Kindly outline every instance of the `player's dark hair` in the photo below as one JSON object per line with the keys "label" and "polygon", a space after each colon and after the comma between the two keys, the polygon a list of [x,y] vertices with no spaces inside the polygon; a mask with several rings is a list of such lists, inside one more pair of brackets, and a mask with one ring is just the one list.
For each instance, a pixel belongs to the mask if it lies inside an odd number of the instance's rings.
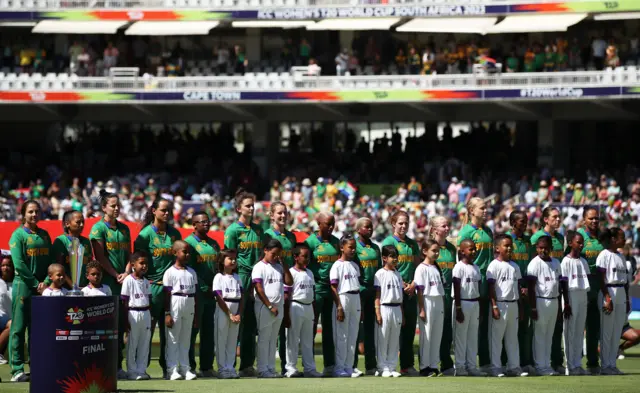
{"label": "player's dark hair", "polygon": [[154,212],[159,206],[159,202],[167,202],[169,210],[172,211],[173,209],[173,205],[171,201],[165,198],[160,197],[155,199],[149,208],[146,212],[142,222],[142,228],[146,227],[153,223],[155,217]]}
{"label": "player's dark hair", "polygon": [[77,210],[69,210],[71,211],[67,211],[63,214],[62,223],[63,232],[66,234],[70,233],[69,232],[69,225],[72,218],[73,214],[78,213],[82,216],[82,212],[81,212]]}
{"label": "player's dark hair", "polygon": [[566,240],[567,244],[569,244],[578,236],[583,237],[580,233],[574,230],[569,230],[567,231]]}
{"label": "player's dark hair", "polygon": [[20,211],[21,217],[21,223],[24,224],[25,222],[25,216],[28,205],[35,204],[40,212],[40,214],[42,209],[40,203],[33,199],[28,199],[30,200],[25,201],[21,207]]}
{"label": "player's dark hair", "polygon": [[276,239],[272,238],[270,238],[264,245],[264,251],[269,251],[275,248],[277,248],[282,249],[282,245],[281,242]]}
{"label": "player's dark hair", "polygon": [[387,245],[382,247],[381,252],[381,257],[384,258],[389,257],[393,258],[398,256],[399,255],[397,249],[392,245]]}
{"label": "player's dark hair", "polygon": [[98,269],[101,273],[103,270],[102,266],[96,259],[92,260],[88,263],[87,264],[85,270],[87,272],[91,269],[93,268]]}
{"label": "player's dark hair", "polygon": [[116,193],[112,193],[105,191],[107,190],[102,189],[99,193],[99,200],[101,208],[104,208],[107,204],[109,199],[114,198],[119,199],[118,195]]}
{"label": "player's dark hair", "polygon": [[599,216],[599,211],[596,207],[592,206],[588,206],[590,207],[585,207],[583,211],[583,219],[587,217],[587,213],[590,211],[595,211],[598,216]]}
{"label": "player's dark hair", "polygon": [[192,213],[192,218],[198,216],[202,215],[206,216],[209,221],[210,218],[208,214],[208,213],[202,210],[198,211],[193,214]]}
{"label": "player's dark hair", "polygon": [[514,226],[516,221],[520,218],[526,218],[527,216],[525,212],[521,210],[516,210],[512,211],[509,217],[509,222],[512,227]]}
{"label": "player's dark hair", "polygon": [[494,247],[496,247],[502,243],[502,242],[507,240],[512,241],[512,239],[510,235],[504,234],[499,234],[495,236],[494,241]]}
{"label": "player's dark hair", "polygon": [[559,213],[559,209],[555,207],[549,206],[545,208],[544,208],[542,212],[542,216],[543,222],[544,224],[544,219],[548,218],[553,211],[558,211]]}
{"label": "player's dark hair", "polygon": [[254,201],[255,203],[256,199],[256,198],[255,194],[246,191],[244,188],[240,187],[236,192],[234,199],[235,203],[235,208],[237,212],[239,208],[242,203],[245,199],[250,199]]}
{"label": "player's dark hair", "polygon": [[427,239],[423,241],[421,245],[421,251],[423,254],[430,248],[434,245],[439,245],[439,243],[434,239]]}
{"label": "player's dark hair", "polygon": [[471,239],[465,239],[461,241],[458,248],[458,256],[459,260],[462,260],[463,258],[461,251],[462,250],[462,246],[469,243],[475,245],[475,242]]}
{"label": "player's dark hair", "polygon": [[544,235],[544,236],[539,237],[536,242],[536,248],[540,243],[544,242],[547,242],[551,248],[552,244],[552,240],[551,236]]}
{"label": "player's dark hair", "polygon": [[392,226],[395,225],[395,224],[400,217],[401,216],[407,217],[406,218],[408,222],[410,218],[408,213],[406,211],[402,210],[397,210],[389,219],[389,221]]}
{"label": "player's dark hair", "polygon": [[297,243],[294,247],[292,251],[293,258],[294,257],[298,257],[302,252],[302,250],[306,249],[310,250],[310,247],[305,243]]}
{"label": "player's dark hair", "polygon": [[139,259],[144,258],[148,260],[149,258],[148,253],[144,251],[140,250],[132,253],[129,257],[129,262],[133,264],[134,263]]}
{"label": "player's dark hair", "polygon": [[610,248],[613,239],[617,238],[620,234],[624,234],[624,233],[621,228],[615,227],[611,227],[613,228],[607,228],[600,232],[599,237],[599,241],[602,243],[605,248]]}
{"label": "player's dark hair", "polygon": [[[217,264],[216,262],[217,270],[218,272],[224,274],[224,262],[227,257],[230,257],[237,256],[237,251],[238,250],[234,249],[224,248],[226,249],[221,250],[219,254]],[[236,273],[237,271],[237,264],[236,267],[233,272]]]}
{"label": "player's dark hair", "polygon": [[340,247],[342,250],[342,247],[346,244],[351,241],[355,241],[355,237],[350,233],[345,233],[341,238],[339,242]]}

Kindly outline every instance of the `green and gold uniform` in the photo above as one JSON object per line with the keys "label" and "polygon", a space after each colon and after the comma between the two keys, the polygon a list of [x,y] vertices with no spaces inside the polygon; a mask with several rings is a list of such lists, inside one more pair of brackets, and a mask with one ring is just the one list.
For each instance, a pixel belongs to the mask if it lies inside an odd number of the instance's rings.
{"label": "green and gold uniform", "polygon": [[441,370],[446,370],[451,369],[454,365],[451,355],[452,341],[453,341],[452,332],[452,307],[453,303],[451,294],[452,280],[452,271],[456,263],[456,257],[457,251],[455,246],[446,240],[444,245],[440,246],[439,256],[437,260],[438,265],[442,274],[444,293],[444,327],[440,347]]}
{"label": "green and gold uniform", "polygon": [[[375,274],[382,266],[380,248],[370,240],[366,241],[361,236],[356,236],[356,256],[354,261],[360,266],[362,281],[360,289],[362,313],[364,314],[363,320],[360,325],[358,342],[363,341],[364,345],[365,365],[365,370],[377,369],[375,342],[375,328],[376,322],[375,303],[376,291],[374,287],[374,280]],[[353,368],[357,368],[358,362],[358,351],[356,351],[354,358],[354,364]]]}
{"label": "green and gold uniform", "polygon": [[[564,357],[564,353],[562,349],[562,343],[563,321],[561,317],[560,319],[556,319],[554,331],[552,338],[551,359],[551,365],[554,370],[563,365]],[[561,263],[564,256],[564,238],[560,233],[556,232],[552,234],[542,229],[535,233],[531,238],[531,243],[534,248],[538,239],[543,236],[549,236],[552,240],[552,244],[551,257],[556,259]],[[559,304],[559,309],[561,309],[561,304]],[[560,303],[560,296],[558,300]]]}
{"label": "green and gold uniform", "polygon": [[166,232],[159,231],[157,227],[153,225],[147,225],[140,232],[134,243],[134,250],[147,252],[150,259],[147,274],[147,278],[150,282],[151,302],[151,315],[152,319],[158,322],[160,339],[160,352],[159,363],[164,373],[166,370],[166,360],[165,356],[166,340],[164,318],[164,305],[165,297],[162,280],[165,272],[175,261],[174,253],[172,248],[175,241],[182,239],[180,232],[172,226],[167,226]]}
{"label": "green and gold uniform", "polygon": [[[127,225],[118,221],[113,225],[104,219],[95,223],[91,229],[89,237],[90,241],[96,241],[102,243],[105,255],[113,268],[118,274],[125,273],[129,258],[131,247],[131,240],[130,231]],[[118,359],[119,369],[122,369],[124,344],[125,316],[123,315],[119,321],[119,333],[118,337],[120,349],[118,353]],[[102,282],[109,286],[114,296],[119,296],[121,291],[121,284],[118,283],[116,278],[104,272]]]}
{"label": "green and gold uniform", "polygon": [[[521,303],[523,306],[523,318],[519,319],[518,334],[520,353],[520,367],[533,366],[532,347],[533,327],[530,316],[531,310],[528,299],[524,299]],[[513,245],[512,260],[519,266],[522,277],[526,277],[527,268],[529,263],[535,255],[535,248],[531,243],[530,237],[525,235],[518,237],[510,231],[506,233],[511,236],[513,240]],[[506,353],[503,349],[503,364],[506,364]],[[523,287],[527,287],[527,283],[523,283]]]}
{"label": "green and gold uniform", "polygon": [[[414,293],[410,296],[403,292],[403,309],[405,321],[405,325],[401,327],[400,340],[400,367],[402,371],[414,367],[414,356],[413,345],[415,334],[415,328],[417,321],[417,298]],[[417,243],[412,239],[406,236],[404,240],[392,235],[384,239],[380,247],[391,245],[395,247],[399,254],[397,270],[405,283],[409,284],[413,283],[416,265],[416,261],[420,258],[420,249]]]}
{"label": "green and gold uniform", "polygon": [[[580,228],[577,232],[583,236],[584,240],[584,246],[581,255],[587,261],[590,271],[588,278],[590,286],[590,290],[588,296],[586,326],[586,346],[587,368],[599,367],[599,354],[598,350],[600,335],[600,312],[598,304],[598,294],[600,291],[600,282],[597,270],[596,263],[597,258],[601,251],[604,250],[604,246],[599,242],[597,235],[593,236],[584,228]],[[568,247],[566,253],[571,252]]]}
{"label": "green and gold uniform", "polygon": [[[64,233],[55,239],[52,246],[52,261],[57,261],[58,256],[64,256],[64,261],[63,265],[67,276],[71,278],[71,267],[69,253],[69,248],[71,245],[73,237]],[[80,244],[84,247],[83,262],[82,268],[80,272],[78,272],[79,278],[79,286],[83,287],[87,285],[88,281],[86,278],[86,265],[92,260],[92,250],[90,240],[85,237],[79,236]]]}
{"label": "green and gold uniform", "polygon": [[324,367],[331,369],[335,363],[335,352],[333,334],[333,301],[329,276],[330,270],[334,262],[340,258],[341,254],[339,241],[336,237],[332,235],[327,239],[323,239],[317,234],[311,234],[305,241],[311,250],[312,254],[309,268],[313,273],[316,285],[315,286],[316,317],[314,329],[314,340],[317,329],[318,315],[322,320],[322,343]]}
{"label": "green and gold uniform", "polygon": [[217,269],[217,264],[220,248],[216,241],[208,237],[200,239],[194,232],[184,240],[192,247],[189,265],[196,272],[198,280],[198,289],[196,293],[197,308],[196,309],[196,316],[198,323],[198,328],[193,328],[192,331],[189,353],[190,368],[194,373],[196,369],[195,352],[195,343],[197,335],[200,334],[199,355],[201,371],[209,371],[213,370],[214,353],[214,322],[215,302],[211,288]]}
{"label": "green and gold uniform", "polygon": [[17,375],[24,372],[24,364],[25,360],[24,349],[26,330],[31,328],[31,296],[37,294],[38,284],[47,278],[47,270],[52,261],[50,236],[45,230],[38,228],[34,231],[22,226],[13,232],[9,242],[10,250],[15,270],[15,275],[12,288],[12,317],[9,340],[9,360],[12,375]]}
{"label": "green and gold uniform", "polygon": [[[263,244],[265,244],[272,238],[278,240],[282,246],[282,251],[281,255],[288,268],[292,268],[295,264],[293,256],[293,249],[295,246],[297,241],[295,236],[291,231],[280,232],[272,227],[270,227],[264,231]],[[279,333],[279,342],[278,347],[281,364],[282,373],[286,372],[286,328],[282,322]]]}
{"label": "green and gold uniform", "polygon": [[[251,275],[253,267],[259,260],[263,247],[262,240],[263,232],[260,226],[252,223],[248,226],[237,220],[226,229],[224,237],[224,244],[225,248],[236,249],[238,253],[237,255],[238,271],[242,287],[245,293],[250,293],[252,287],[251,280]],[[241,321],[239,337],[240,341],[240,371],[253,366],[256,355],[256,345],[257,323],[254,310],[254,299],[250,296],[246,296]]]}
{"label": "green and gold uniform", "polygon": [[480,311],[478,335],[478,349],[479,365],[482,367],[490,365],[490,358],[488,338],[488,315],[489,309],[488,290],[488,286],[486,278],[486,272],[490,263],[494,259],[493,238],[492,232],[487,226],[479,227],[469,223],[460,230],[458,237],[458,247],[463,240],[470,239],[476,244],[477,254],[474,264],[479,267],[481,274],[481,281],[479,289],[480,293]]}

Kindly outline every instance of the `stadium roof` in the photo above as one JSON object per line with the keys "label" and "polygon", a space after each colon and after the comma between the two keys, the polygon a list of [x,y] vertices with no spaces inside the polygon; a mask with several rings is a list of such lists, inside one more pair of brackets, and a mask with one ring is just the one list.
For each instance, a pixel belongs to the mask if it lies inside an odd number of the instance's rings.
{"label": "stadium roof", "polygon": [[48,20],[39,22],[32,30],[33,33],[54,34],[115,34],[118,29],[130,22],[123,21],[70,21]]}
{"label": "stadium roof", "polygon": [[487,30],[486,33],[491,34],[516,33],[551,32],[566,31],[571,26],[585,19],[589,15],[585,13],[579,14],[542,15],[526,15],[508,16],[502,21]]}
{"label": "stadium roof", "polygon": [[137,22],[132,25],[125,31],[125,35],[161,36],[188,35],[207,35],[210,30],[218,26],[219,22],[215,21],[179,21],[157,22]]}
{"label": "stadium roof", "polygon": [[469,17],[465,18],[416,18],[395,29],[399,32],[415,32],[438,33],[470,33],[485,34],[486,30],[492,27],[498,19],[497,17]]}

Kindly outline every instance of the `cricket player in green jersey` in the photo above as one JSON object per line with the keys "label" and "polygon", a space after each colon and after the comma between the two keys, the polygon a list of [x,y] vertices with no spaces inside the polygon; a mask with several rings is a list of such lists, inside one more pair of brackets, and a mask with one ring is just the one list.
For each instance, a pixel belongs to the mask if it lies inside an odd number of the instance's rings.
{"label": "cricket player in green jersey", "polygon": [[[95,258],[101,264],[104,273],[102,282],[109,286],[114,296],[120,296],[122,283],[131,270],[129,259],[131,248],[131,238],[130,231],[127,225],[118,221],[120,209],[120,202],[117,194],[100,190],[100,205],[103,212],[103,218],[94,224],[89,235]],[[125,323],[127,316],[123,315],[119,319],[118,338],[119,345],[118,358],[118,379],[127,379],[127,373],[122,370]]]}
{"label": "cricket player in green jersey", "polygon": [[11,368],[12,382],[28,382],[30,378],[24,371],[25,358],[24,353],[25,338],[27,329],[31,329],[31,297],[40,293],[46,288],[45,282],[48,268],[52,262],[51,253],[51,240],[49,235],[45,230],[38,228],[37,224],[40,218],[41,208],[38,202],[32,200],[28,200],[21,206],[22,225],[12,233],[9,243],[10,250],[15,269],[15,274],[12,290],[12,317],[9,341],[9,363]]}
{"label": "cricket player in green jersey", "polygon": [[145,251],[150,257],[150,262],[147,273],[147,278],[150,284],[151,300],[151,320],[152,338],[156,322],[158,322],[160,339],[160,354],[159,363],[163,371],[163,378],[167,378],[165,351],[166,346],[165,323],[164,325],[165,312],[164,308],[165,296],[162,282],[164,274],[175,261],[175,255],[173,249],[173,242],[182,239],[180,232],[169,224],[173,209],[172,203],[164,198],[159,198],[154,201],[144,217],[143,227],[134,243],[134,251]]}
{"label": "cricket player in green jersey", "polygon": [[486,220],[486,204],[482,198],[474,197],[469,200],[467,204],[467,215],[469,222],[459,231],[457,243],[459,248],[462,241],[469,239],[475,243],[477,251],[476,258],[474,264],[479,267],[481,275],[480,292],[480,311],[478,335],[478,352],[479,364],[483,371],[487,369],[490,365],[488,322],[489,305],[488,292],[488,284],[486,278],[486,272],[490,263],[494,259],[493,238],[492,230],[485,226]]}
{"label": "cricket player in green jersey", "polygon": [[[274,239],[278,240],[282,246],[282,250],[280,256],[283,269],[285,285],[293,286],[293,280],[289,269],[293,267],[295,263],[293,256],[293,250],[297,242],[295,235],[286,229],[286,225],[288,220],[288,212],[286,206],[283,202],[277,201],[271,203],[269,212],[270,222],[270,226],[264,233],[263,240],[263,244],[267,244],[269,240]],[[284,318],[279,331],[279,348],[278,348],[281,364],[282,375],[286,374],[286,331],[285,322],[288,318]],[[288,313],[288,293],[285,293],[285,313]]]}
{"label": "cricket player in green jersey", "polygon": [[[546,207],[542,212],[543,228],[531,236],[531,244],[535,245],[538,239],[542,236],[549,236],[552,240],[552,244],[551,257],[557,259],[560,263],[564,257],[564,237],[558,231],[560,224],[560,213],[558,209],[553,207]],[[565,375],[565,368],[563,367],[564,355],[562,348],[563,318],[557,318],[555,324],[552,340],[551,357],[551,365],[553,369],[561,375]]]}
{"label": "cricket player in green jersey", "polygon": [[257,325],[254,309],[254,302],[251,279],[253,266],[260,261],[263,247],[262,240],[263,235],[262,228],[253,222],[256,196],[239,188],[235,197],[235,208],[239,215],[238,220],[229,226],[225,232],[224,239],[224,247],[228,249],[237,249],[237,256],[238,272],[244,293],[246,294],[240,325],[239,339],[240,343],[240,359],[239,376],[244,377],[253,377],[258,375],[253,366],[256,358],[256,347]]}
{"label": "cricket player in green jersey", "polygon": [[381,247],[389,245],[395,247],[398,252],[398,261],[397,270],[400,274],[405,284],[403,300],[402,306],[405,320],[405,324],[401,327],[400,340],[400,362],[401,374],[411,376],[415,376],[420,375],[414,366],[414,344],[415,331],[417,320],[417,299],[415,294],[414,275],[416,267],[421,261],[421,253],[418,244],[412,239],[407,236],[409,224],[409,216],[405,211],[399,210],[390,217],[390,222],[393,228],[393,234],[382,241]]}
{"label": "cricket player in green jersey", "polygon": [[[74,283],[71,280],[71,268],[69,252],[73,239],[77,237],[84,249],[83,256],[83,265],[81,270],[78,274],[80,278],[79,287],[85,287],[88,283],[85,270],[87,265],[91,260],[93,256],[90,240],[81,235],[84,228],[84,218],[81,212],[76,210],[71,210],[64,213],[63,218],[63,234],[55,239],[52,246],[52,260],[61,265],[64,266],[68,285],[72,288]],[[47,279],[45,282],[50,283]]]}
{"label": "cricket player in green jersey", "polygon": [[333,376],[335,361],[335,352],[333,334],[333,301],[329,273],[334,262],[339,259],[341,255],[339,239],[332,235],[335,225],[335,217],[330,213],[322,212],[317,215],[316,220],[319,228],[318,233],[312,233],[305,241],[312,253],[311,261],[308,267],[313,272],[315,283],[315,309],[314,340],[320,318],[322,322],[322,344],[324,367],[323,373],[325,377]]}
{"label": "cricket player in green jersey", "polygon": [[[361,301],[361,307],[363,315],[363,319],[360,325],[359,340],[364,343],[365,369],[367,375],[375,375],[377,368],[375,341],[376,314],[375,305],[376,290],[374,286],[375,273],[382,267],[381,258],[381,251],[379,247],[370,240],[373,233],[373,223],[369,218],[363,217],[357,220],[355,224],[356,254],[354,261],[360,266],[362,282],[360,289]],[[354,373],[360,373],[357,368],[358,362],[358,351],[356,351],[354,358]]]}
{"label": "cricket player in green jersey", "polygon": [[208,236],[210,225],[210,218],[206,212],[198,211],[192,217],[192,224],[195,231],[184,240],[192,249],[190,254],[191,258],[188,265],[196,272],[198,280],[196,295],[196,314],[197,328],[193,328],[191,338],[189,353],[190,370],[196,371],[195,348],[196,337],[200,333],[199,356],[199,364],[200,368],[199,377],[214,377],[213,367],[214,355],[214,323],[215,301],[213,292],[211,288],[216,273],[220,247],[216,241]]}
{"label": "cricket player in green jersey", "polygon": [[430,219],[429,225],[427,233],[427,237],[436,241],[440,248],[437,263],[442,274],[442,281],[444,289],[444,315],[443,330],[440,347],[441,374],[448,376],[455,376],[454,364],[451,355],[452,343],[453,339],[452,334],[452,324],[453,302],[451,292],[453,281],[452,272],[456,262],[457,251],[455,246],[446,240],[450,230],[449,220],[443,216],[435,216]]}
{"label": "cricket player in green jersey", "polygon": [[[511,228],[507,233],[513,240],[513,245],[512,260],[519,266],[522,276],[526,275],[528,264],[535,255],[535,249],[531,242],[530,238],[525,234],[528,224],[528,217],[524,211],[514,211],[509,215],[509,220]],[[531,309],[528,301],[520,303],[524,307],[521,320],[519,318],[518,335],[520,354],[520,365],[523,371],[533,375],[535,372],[532,353],[532,347],[533,327],[531,323]],[[527,285],[521,285],[520,298],[528,299],[528,290]],[[503,364],[506,364],[506,354],[503,349]]]}
{"label": "cricket player in green jersey", "polygon": [[[583,214],[584,227],[580,228],[576,231],[584,237],[584,246],[581,255],[587,261],[590,271],[588,278],[590,287],[590,291],[588,292],[586,326],[586,348],[587,366],[592,375],[596,375],[600,374],[599,359],[600,317],[600,306],[598,302],[598,295],[600,291],[600,282],[596,265],[596,261],[598,256],[605,247],[599,242],[600,214],[597,208],[593,207],[586,207]],[[565,252],[569,253],[570,249]]]}

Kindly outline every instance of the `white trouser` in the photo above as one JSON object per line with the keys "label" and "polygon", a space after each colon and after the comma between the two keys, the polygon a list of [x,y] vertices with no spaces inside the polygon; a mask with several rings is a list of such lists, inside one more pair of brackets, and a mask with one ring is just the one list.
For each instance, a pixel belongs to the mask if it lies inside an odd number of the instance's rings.
{"label": "white trouser", "polygon": [[[564,319],[563,324],[564,349],[567,367],[569,370],[581,367],[582,359],[583,340],[586,320],[587,308],[587,291],[581,290],[570,290],[569,295],[569,302],[572,312],[572,316],[568,319]],[[565,304],[563,298],[563,309]]]}
{"label": "white trouser", "polygon": [[[234,365],[236,358],[236,351],[239,328],[240,323],[232,323],[228,315],[221,310],[221,307],[215,307],[215,335],[214,339],[215,347],[215,351],[218,367],[218,372],[229,372],[234,370]],[[239,307],[239,303],[233,302],[226,302],[227,307],[233,314],[237,314]]]}
{"label": "white trouser", "polygon": [[418,317],[420,333],[419,338],[419,364],[420,370],[427,368],[432,368],[437,369],[437,365],[440,360],[439,354],[444,322],[444,302],[442,296],[424,296],[424,307],[426,318],[426,322]]}
{"label": "white trouser", "polygon": [[258,329],[257,352],[257,371],[259,374],[264,373],[275,373],[275,356],[277,349],[277,340],[284,313],[284,309],[281,302],[271,304],[278,309],[278,315],[274,316],[272,312],[257,298],[254,307]]}
{"label": "white trouser", "polygon": [[190,370],[188,355],[194,316],[195,306],[195,297],[171,296],[171,317],[173,320],[173,328],[166,328],[167,343],[166,356],[167,369],[170,375],[176,368],[180,373],[185,373]]}
{"label": "white trouser", "polygon": [[601,368],[614,368],[616,365],[619,344],[622,331],[626,318],[626,293],[624,287],[609,287],[608,290],[612,301],[613,307],[612,313],[607,315],[602,311],[605,301],[600,291],[598,300],[600,307],[600,346]]}
{"label": "white trouser", "polygon": [[149,310],[139,311],[129,310],[128,315],[130,330],[128,334],[127,355],[127,369],[130,374],[145,374],[147,367],[151,336],[151,316]]}
{"label": "white trouser", "polygon": [[313,351],[313,335],[314,315],[313,306],[310,304],[304,304],[292,301],[290,308],[290,314],[291,324],[289,329],[286,329],[286,370],[293,372],[297,371],[297,361],[300,347],[302,354],[303,369],[305,372],[316,371],[316,366]]}
{"label": "white trouser", "polygon": [[337,320],[337,311],[334,304],[333,315],[335,323],[334,328],[335,358],[334,374],[344,371],[348,373],[352,373],[358,333],[361,315],[361,311],[360,294],[339,294],[344,313],[344,320],[341,322]]}
{"label": "white trouser", "polygon": [[462,300],[460,303],[464,317],[464,321],[460,324],[456,319],[456,306],[454,301],[452,308],[453,314],[453,320],[455,353],[455,368],[462,370],[471,370],[477,368],[478,329],[479,325],[479,301],[468,301]]}
{"label": "white trouser", "polygon": [[534,323],[533,356],[536,369],[545,371],[551,369],[551,362],[550,358],[551,354],[552,339],[557,318],[558,308],[558,298],[549,299],[537,297],[536,302],[536,306],[538,318]]}
{"label": "white trouser", "polygon": [[497,306],[500,313],[500,319],[496,320],[493,318],[492,309],[490,307],[489,324],[490,354],[493,371],[502,371],[502,364],[501,357],[503,346],[503,339],[508,360],[507,363],[507,370],[513,370],[519,368],[520,364],[519,353],[518,330],[518,317],[519,309],[517,301],[509,302],[498,301]]}
{"label": "white trouser", "polygon": [[396,306],[389,306],[381,305],[380,310],[382,321],[382,325],[376,325],[375,336],[377,360],[377,367],[380,372],[388,371],[390,372],[395,371],[398,362],[399,340],[402,323],[402,311],[401,302]]}

